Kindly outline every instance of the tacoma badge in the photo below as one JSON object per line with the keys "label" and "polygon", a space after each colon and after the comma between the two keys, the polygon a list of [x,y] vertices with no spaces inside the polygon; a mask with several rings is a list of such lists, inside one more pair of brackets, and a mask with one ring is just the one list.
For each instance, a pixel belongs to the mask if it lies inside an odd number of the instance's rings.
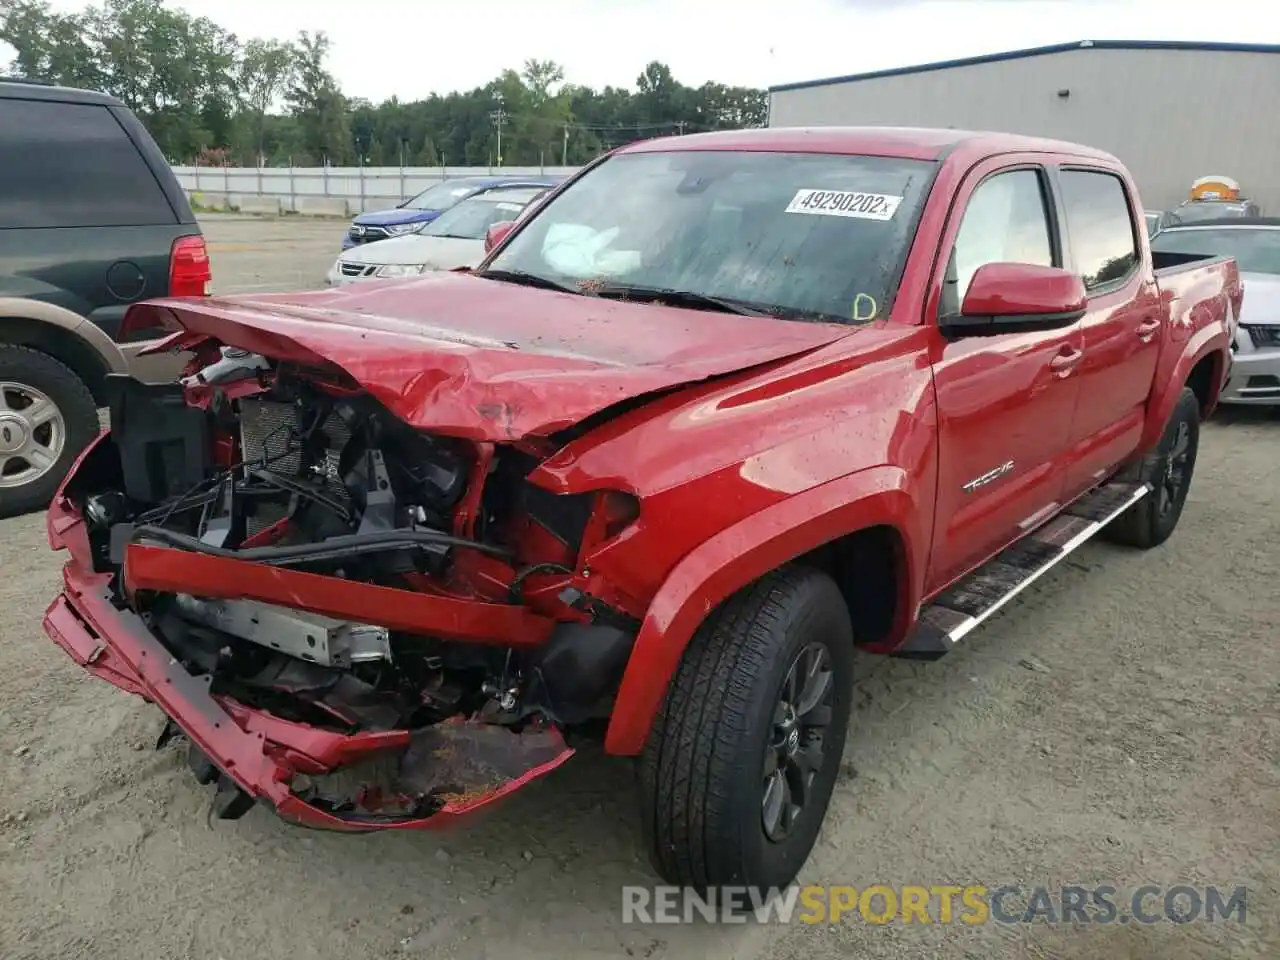
{"label": "tacoma badge", "polygon": [[1003,464],[969,481],[961,487],[964,492],[969,493],[996,480],[1012,471],[1014,467],[1013,461],[1008,461]]}

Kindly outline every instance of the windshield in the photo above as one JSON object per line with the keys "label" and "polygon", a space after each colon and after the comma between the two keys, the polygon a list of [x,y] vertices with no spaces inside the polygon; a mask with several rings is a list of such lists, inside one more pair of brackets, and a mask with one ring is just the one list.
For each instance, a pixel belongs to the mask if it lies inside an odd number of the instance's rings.
{"label": "windshield", "polygon": [[1197,202],[1181,206],[1171,214],[1171,218],[1180,223],[1189,223],[1244,215],[1247,211],[1247,204],[1239,202]]}
{"label": "windshield", "polygon": [[1217,229],[1164,230],[1151,242],[1152,250],[1158,252],[1213,256],[1230,256],[1235,258],[1241,271],[1280,275],[1280,228],[1237,227]]}
{"label": "windshield", "polygon": [[442,214],[421,231],[421,235],[430,236],[483,240],[486,232],[494,223],[515,220],[531,198],[531,194],[524,192],[508,197],[499,191],[474,197],[463,201]]}
{"label": "windshield", "polygon": [[891,307],[935,166],[932,162],[879,157],[759,152],[682,151],[626,154],[607,159],[538,210],[486,268],[493,271],[525,274],[587,292],[602,284],[671,291],[749,303],[769,313],[809,315],[813,319],[853,323],[885,318]]}
{"label": "windshield", "polygon": [[456,180],[449,180],[431,187],[404,203],[403,208],[417,210],[447,210],[476,189],[477,185],[474,181]]}

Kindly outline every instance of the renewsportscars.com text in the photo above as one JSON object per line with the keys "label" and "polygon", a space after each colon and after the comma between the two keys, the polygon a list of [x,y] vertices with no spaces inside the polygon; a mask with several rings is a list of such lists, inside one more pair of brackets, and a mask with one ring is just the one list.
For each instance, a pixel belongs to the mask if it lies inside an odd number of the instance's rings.
{"label": "renewsportscars.com text", "polygon": [[1232,888],[1146,885],[1124,891],[1110,885],[1045,887],[970,885],[838,886],[807,886],[765,891],[744,887],[718,887],[702,893],[681,887],[624,887],[622,893],[623,923],[672,924],[697,922],[833,924],[843,922],[926,924],[1075,924],[1231,922],[1246,923],[1247,887]]}

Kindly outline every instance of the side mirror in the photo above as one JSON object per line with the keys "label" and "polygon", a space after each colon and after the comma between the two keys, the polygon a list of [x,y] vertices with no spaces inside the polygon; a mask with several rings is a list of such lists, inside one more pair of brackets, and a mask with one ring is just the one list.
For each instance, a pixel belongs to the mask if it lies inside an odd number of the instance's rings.
{"label": "side mirror", "polygon": [[958,314],[940,317],[939,324],[941,331],[948,336],[987,336],[1008,333],[1058,329],[1069,326],[1086,314],[1087,292],[1079,275],[1060,268],[1018,263],[990,263],[981,267],[974,273]]}
{"label": "side mirror", "polygon": [[484,240],[484,250],[486,254],[490,252],[505,239],[515,225],[515,221],[502,221],[493,224],[487,229]]}

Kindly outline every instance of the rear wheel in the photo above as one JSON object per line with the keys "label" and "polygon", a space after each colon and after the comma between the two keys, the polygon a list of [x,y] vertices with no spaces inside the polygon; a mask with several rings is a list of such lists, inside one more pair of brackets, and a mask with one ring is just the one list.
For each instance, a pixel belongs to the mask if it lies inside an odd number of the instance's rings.
{"label": "rear wheel", "polygon": [[848,609],[836,584],[824,572],[789,566],[768,575],[728,600],[704,622],[689,646],[643,752],[640,775],[645,841],[655,868],[667,882],[699,888],[732,884],[765,889],[789,885],[805,862],[815,842],[835,784],[848,728],[852,682],[853,638]]}
{"label": "rear wheel", "polygon": [[1105,529],[1104,533],[1111,541],[1144,549],[1152,548],[1165,542],[1177,526],[1189,492],[1197,456],[1200,427],[1199,400],[1190,388],[1183,388],[1159,444],[1154,452],[1146,458],[1136,470],[1136,478],[1151,485],[1153,491]]}
{"label": "rear wheel", "polygon": [[49,355],[26,347],[0,344],[0,516],[13,516],[46,507],[81,450],[91,441],[100,428],[95,404],[87,387],[74,372]]}

